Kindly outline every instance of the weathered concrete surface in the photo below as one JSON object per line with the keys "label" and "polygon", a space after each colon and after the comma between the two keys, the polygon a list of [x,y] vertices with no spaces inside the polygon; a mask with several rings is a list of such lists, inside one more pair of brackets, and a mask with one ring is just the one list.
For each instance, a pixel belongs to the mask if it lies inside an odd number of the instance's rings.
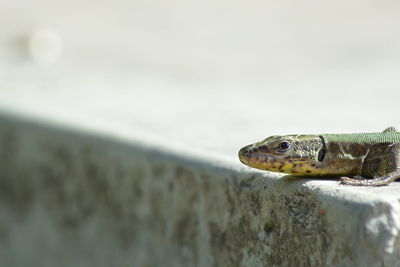
{"label": "weathered concrete surface", "polygon": [[357,188],[337,185],[337,181],[316,181],[273,176],[238,168],[230,164],[188,155],[183,156],[140,145],[131,141],[71,130],[50,124],[33,122],[10,115],[1,115],[0,120],[0,266],[366,266],[399,266],[399,183],[377,188]]}

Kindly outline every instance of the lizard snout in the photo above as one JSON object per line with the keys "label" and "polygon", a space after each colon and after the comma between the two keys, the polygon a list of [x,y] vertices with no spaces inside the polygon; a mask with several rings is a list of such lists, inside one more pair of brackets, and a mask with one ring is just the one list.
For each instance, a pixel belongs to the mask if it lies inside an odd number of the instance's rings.
{"label": "lizard snout", "polygon": [[241,162],[247,165],[248,165],[249,161],[250,158],[253,152],[254,148],[254,146],[252,145],[248,145],[240,149],[238,155]]}

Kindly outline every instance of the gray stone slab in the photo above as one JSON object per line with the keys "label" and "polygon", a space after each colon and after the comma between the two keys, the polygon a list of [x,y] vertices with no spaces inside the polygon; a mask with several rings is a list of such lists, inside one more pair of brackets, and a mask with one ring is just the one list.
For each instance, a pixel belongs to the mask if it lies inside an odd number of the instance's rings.
{"label": "gray stone slab", "polygon": [[339,186],[336,180],[308,180],[256,171],[210,157],[178,153],[150,146],[121,137],[111,136],[102,132],[80,131],[65,125],[31,119],[3,112],[0,119],[0,265],[7,266],[246,266],[399,266],[399,183],[377,188]]}

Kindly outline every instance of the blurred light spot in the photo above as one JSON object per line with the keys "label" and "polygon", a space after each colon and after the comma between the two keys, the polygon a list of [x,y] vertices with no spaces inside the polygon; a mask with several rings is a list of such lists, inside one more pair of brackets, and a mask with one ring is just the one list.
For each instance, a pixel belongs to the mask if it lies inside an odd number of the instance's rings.
{"label": "blurred light spot", "polygon": [[63,47],[63,43],[61,37],[57,32],[50,29],[44,28],[40,28],[35,30],[30,34],[28,44],[29,54],[32,60],[40,64],[47,65],[51,64],[59,60],[62,54]]}

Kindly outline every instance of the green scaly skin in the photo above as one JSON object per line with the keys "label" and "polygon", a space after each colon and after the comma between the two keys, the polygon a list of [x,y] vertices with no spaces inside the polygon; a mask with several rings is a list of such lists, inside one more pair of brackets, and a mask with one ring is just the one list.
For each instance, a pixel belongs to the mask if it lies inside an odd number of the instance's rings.
{"label": "green scaly skin", "polygon": [[382,132],[374,133],[336,134],[272,136],[262,141],[243,147],[239,152],[239,157],[241,162],[251,167],[263,170],[286,173],[301,176],[339,176],[342,184],[355,185],[374,186],[385,185],[399,178],[400,176],[400,133],[394,127],[390,127]]}

